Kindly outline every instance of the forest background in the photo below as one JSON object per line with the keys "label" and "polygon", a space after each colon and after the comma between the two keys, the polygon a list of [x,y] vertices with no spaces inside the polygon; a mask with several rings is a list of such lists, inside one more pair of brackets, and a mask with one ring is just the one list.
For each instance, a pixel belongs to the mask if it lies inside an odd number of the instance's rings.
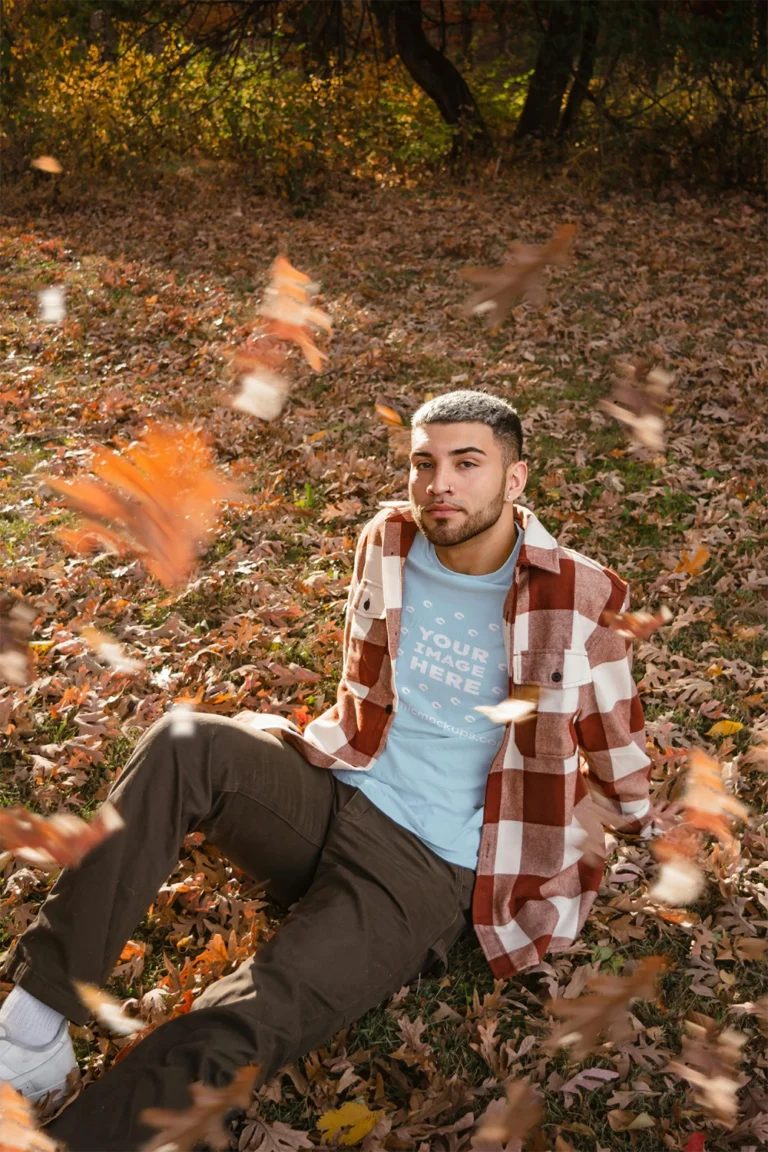
{"label": "forest background", "polygon": [[[422,979],[261,1090],[247,1117],[231,1124],[231,1146],[244,1150],[309,1148],[329,1139],[370,1149],[486,1147],[477,1127],[519,1079],[531,1082],[544,1110],[524,1134],[509,1127],[492,1147],[539,1149],[755,1150],[768,1140],[766,803],[768,652],[765,297],[766,5],[759,0],[412,1],[3,0],[0,51],[3,84],[0,369],[0,640],[23,651],[25,676],[0,678],[0,799],[49,816],[64,811],[91,818],[142,732],[172,705],[234,715],[243,709],[276,711],[303,726],[333,701],[355,535],[383,500],[401,498],[407,484],[401,430],[424,397],[458,386],[481,387],[514,400],[523,418],[532,477],[525,498],[553,533],[631,580],[634,608],[669,607],[673,621],[635,644],[635,673],[646,709],[655,803],[679,800],[692,747],[702,748],[718,763],[726,790],[749,809],[734,856],[707,842],[704,891],[680,908],[650,898],[659,864],[647,847],[613,836],[605,883],[580,944],[505,985],[495,984],[473,938],[457,946],[448,977]],[[181,587],[157,580],[157,564],[139,549],[80,556],[61,540],[79,521],[46,481],[84,474],[101,446],[126,454],[156,422],[202,429],[219,470],[241,486]],[[179,1012],[277,928],[282,912],[196,833],[123,954],[108,989],[147,1027]],[[270,423],[230,405],[239,349],[251,347],[272,260],[281,251],[319,283],[334,335],[317,337],[327,358],[320,373],[289,354],[290,398]],[[593,979],[620,977],[651,954],[668,959],[656,997],[634,1003],[629,1037],[597,1047],[584,1062],[546,1043],[553,1023],[547,998],[578,1002]],[[521,300],[494,330],[464,312],[463,265],[501,265],[512,242],[543,243],[565,222],[578,227],[570,264],[552,270],[544,304]],[[601,408],[625,362],[638,359],[671,373],[662,445],[649,449]],[[32,918],[56,874],[0,853],[2,955]],[[73,1031],[86,1085],[130,1044],[96,1020]],[[726,1105],[669,1066],[681,1060],[711,1082],[723,1077]],[[94,626],[123,647],[111,662]],[[29,606],[29,634],[19,640],[17,611]],[[37,303],[43,289],[56,288],[60,309]],[[171,471],[156,499],[174,505]]]}

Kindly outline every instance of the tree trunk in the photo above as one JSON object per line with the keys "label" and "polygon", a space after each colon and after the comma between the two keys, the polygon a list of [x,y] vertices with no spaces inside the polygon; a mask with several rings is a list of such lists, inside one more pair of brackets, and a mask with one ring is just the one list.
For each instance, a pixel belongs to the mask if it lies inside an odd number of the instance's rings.
{"label": "tree trunk", "polygon": [[590,3],[587,8],[583,30],[581,50],[575,78],[564,109],[558,132],[559,138],[566,138],[575,124],[584,100],[587,96],[595,65],[599,24],[598,9],[596,3]]}
{"label": "tree trunk", "polygon": [[375,12],[381,7],[394,16],[395,44],[401,61],[414,80],[436,104],[445,122],[456,129],[453,151],[454,155],[469,149],[483,151],[490,147],[490,139],[484,122],[467,83],[448,58],[430,44],[422,27],[421,0],[374,0],[373,5]]}
{"label": "tree trunk", "polygon": [[395,55],[395,50],[392,37],[392,13],[389,5],[380,3],[373,3],[371,6],[373,13],[378,25],[382,40],[382,48],[384,61],[387,62]]}
{"label": "tree trunk", "polygon": [[572,61],[577,42],[579,6],[571,0],[558,2],[551,5],[545,36],[540,45],[534,72],[529,85],[525,103],[516,132],[517,139],[529,136],[553,137],[557,131],[563,98],[572,73]]}

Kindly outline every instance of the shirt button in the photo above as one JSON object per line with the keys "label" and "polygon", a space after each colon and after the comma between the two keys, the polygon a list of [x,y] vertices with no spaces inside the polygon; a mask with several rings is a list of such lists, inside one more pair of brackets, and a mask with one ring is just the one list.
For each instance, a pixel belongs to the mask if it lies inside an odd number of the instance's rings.
{"label": "shirt button", "polygon": [[367,610],[370,608],[370,599],[366,599],[364,602],[364,609]]}
{"label": "shirt button", "polygon": [[387,714],[391,714],[393,710],[393,708],[392,704],[387,704],[385,708],[385,710]]}
{"label": "shirt button", "polygon": [[552,673],[551,678],[553,682],[560,682],[562,679],[562,675],[558,670]]}

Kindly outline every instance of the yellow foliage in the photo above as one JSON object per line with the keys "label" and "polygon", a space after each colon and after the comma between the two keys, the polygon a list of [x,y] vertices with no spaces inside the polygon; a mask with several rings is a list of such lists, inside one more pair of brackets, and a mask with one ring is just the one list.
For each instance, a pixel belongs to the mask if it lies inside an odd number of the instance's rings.
{"label": "yellow foliage", "polygon": [[383,1110],[371,1111],[364,1103],[353,1101],[344,1104],[341,1108],[329,1111],[323,1114],[317,1125],[323,1134],[323,1142],[327,1143],[339,1133],[338,1144],[347,1147],[351,1147],[361,1142],[384,1114]]}
{"label": "yellow foliage", "polygon": [[707,736],[726,736],[731,735],[739,731],[744,727],[744,723],[727,720],[723,720],[714,724],[707,732]]}

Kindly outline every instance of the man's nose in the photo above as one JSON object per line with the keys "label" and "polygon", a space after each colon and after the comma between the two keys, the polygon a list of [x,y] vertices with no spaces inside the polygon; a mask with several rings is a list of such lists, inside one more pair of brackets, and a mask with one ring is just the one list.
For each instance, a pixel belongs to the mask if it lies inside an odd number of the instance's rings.
{"label": "man's nose", "polygon": [[438,494],[443,493],[450,490],[447,473],[445,475],[440,471],[436,471],[427,487],[427,493]]}

